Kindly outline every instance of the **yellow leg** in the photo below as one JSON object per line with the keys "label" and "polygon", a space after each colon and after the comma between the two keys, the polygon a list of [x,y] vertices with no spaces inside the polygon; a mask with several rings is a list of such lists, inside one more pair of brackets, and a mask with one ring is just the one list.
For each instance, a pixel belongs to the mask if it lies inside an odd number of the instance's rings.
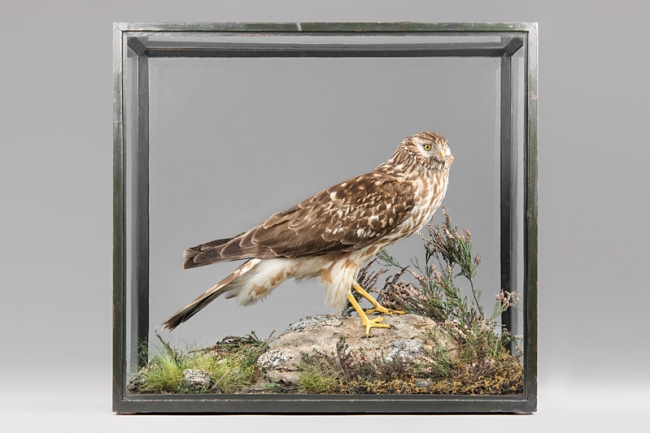
{"label": "yellow leg", "polygon": [[353,287],[356,291],[370,302],[375,308],[365,311],[366,314],[370,314],[376,312],[387,314],[405,314],[404,311],[395,310],[391,310],[386,308],[381,305],[356,282],[353,282]]}
{"label": "yellow leg", "polygon": [[369,338],[370,329],[371,327],[386,328],[390,328],[390,325],[377,323],[382,321],[384,317],[378,317],[374,319],[369,319],[357,302],[352,294],[348,294],[348,299],[358,313],[362,320],[362,325],[364,325],[366,329],[366,334]]}

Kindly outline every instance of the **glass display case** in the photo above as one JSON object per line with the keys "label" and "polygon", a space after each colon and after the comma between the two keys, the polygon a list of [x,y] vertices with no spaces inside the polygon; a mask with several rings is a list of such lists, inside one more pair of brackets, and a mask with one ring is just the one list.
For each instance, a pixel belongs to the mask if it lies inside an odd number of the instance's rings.
{"label": "glass display case", "polygon": [[[139,24],[119,23],[114,25],[114,411],[121,413],[175,412],[246,413],[390,413],[531,412],[536,410],[537,338],[537,25],[533,23],[496,24],[464,23],[183,23]],[[354,279],[390,311],[366,314],[392,327],[366,329],[350,304],[341,310],[326,303],[327,280],[292,273],[283,283],[254,294],[265,302],[226,299],[249,289],[250,281],[223,297],[213,296],[169,327],[170,316],[227,277],[270,258],[267,253],[226,254],[222,245],[241,245],[254,239],[229,240],[325,189],[373,170],[391,158],[403,139],[429,130],[444,138],[443,155],[447,148],[448,188],[433,220],[417,233],[376,252],[378,259],[366,257]],[[184,250],[193,247],[220,255],[212,265],[184,270]],[[283,254],[274,250],[277,257],[298,260],[323,257],[326,253]],[[310,220],[295,238],[330,228]],[[409,208],[407,192],[390,199]],[[336,254],[350,254],[362,247],[337,248]],[[351,231],[349,219],[335,227]],[[364,309],[372,305],[357,295]]]}

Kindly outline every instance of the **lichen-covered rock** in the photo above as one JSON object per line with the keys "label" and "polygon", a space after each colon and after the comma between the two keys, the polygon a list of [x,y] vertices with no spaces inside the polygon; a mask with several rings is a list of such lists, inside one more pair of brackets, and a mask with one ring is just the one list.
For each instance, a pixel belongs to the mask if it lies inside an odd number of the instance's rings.
{"label": "lichen-covered rock", "polygon": [[187,369],[182,371],[183,377],[182,382],[186,387],[191,388],[206,388],[210,386],[211,379],[209,373],[196,369]]}
{"label": "lichen-covered rock", "polygon": [[270,349],[259,357],[257,362],[260,367],[266,370],[270,370],[275,369],[284,365],[288,361],[287,357],[283,355],[282,351],[279,349]]}
{"label": "lichen-covered rock", "polygon": [[309,316],[301,319],[297,322],[289,325],[288,329],[283,333],[292,332],[299,332],[317,327],[328,326],[338,327],[343,324],[339,317],[330,315],[319,315],[317,316]]}
{"label": "lichen-covered rock", "polygon": [[385,358],[388,361],[392,361],[396,359],[407,362],[413,361],[414,359],[423,356],[422,342],[414,339],[412,340],[398,340],[393,342],[391,346],[392,347]]}
{"label": "lichen-covered rock", "polygon": [[443,349],[452,357],[455,353],[457,345],[447,332],[430,319],[414,315],[384,315],[383,323],[389,324],[391,328],[372,328],[370,337],[366,337],[365,329],[362,325],[359,317],[344,317],[329,315],[321,315],[304,318],[293,324],[271,343],[269,350],[259,358],[258,364],[272,380],[293,384],[298,382],[300,373],[298,369],[304,354],[314,354],[315,351],[329,354],[334,353],[341,336],[344,336],[349,349],[361,351],[369,358],[381,357],[388,361],[397,360],[407,362],[432,362],[430,355],[434,348]]}

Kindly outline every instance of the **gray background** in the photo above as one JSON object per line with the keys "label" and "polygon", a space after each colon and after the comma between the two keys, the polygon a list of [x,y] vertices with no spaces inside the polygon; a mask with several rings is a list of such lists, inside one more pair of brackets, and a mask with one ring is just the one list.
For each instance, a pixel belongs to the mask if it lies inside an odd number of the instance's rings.
{"label": "gray background", "polygon": [[[272,431],[329,431],[346,428],[468,430],[475,427],[487,431],[643,431],[648,410],[648,285],[645,274],[650,211],[647,193],[650,176],[646,168],[650,154],[647,143],[649,43],[644,30],[649,8],[643,1],[546,1],[353,2],[336,0],[325,2],[298,1],[166,2],[142,1],[85,2],[3,1],[0,26],[2,40],[0,181],[2,258],[0,265],[2,299],[0,305],[4,326],[0,364],[0,426],[5,431],[117,431],[174,431],[192,428],[262,428]],[[113,416],[110,411],[111,371],[111,247],[112,56],[111,33],[113,21],[536,21],[540,23],[539,350],[539,412],[533,416],[356,417],[229,417]]]}
{"label": "gray background", "polygon": [[[219,281],[241,263],[225,263],[184,272],[181,268],[181,253],[187,247],[218,238],[232,236],[258,224],[273,213],[287,209],[324,188],[370,170],[389,158],[402,139],[415,132],[432,129],[446,136],[456,157],[445,204],[456,222],[472,231],[475,250],[484,259],[474,284],[483,290],[483,310],[490,314],[500,289],[499,182],[499,58],[411,58],[373,59],[345,58],[257,59],[151,59],[150,64],[151,123],[150,128],[150,339],[156,344],[152,329],[174,312]],[[235,301],[220,299],[166,337],[175,342],[210,345],[228,335],[243,335],[253,330],[262,338],[308,315],[336,312],[324,302],[323,288],[315,281],[297,283],[290,279],[260,303],[242,310]],[[423,263],[423,242],[416,235],[388,249],[405,266],[415,257]],[[443,217],[440,212],[434,222],[439,223]]]}

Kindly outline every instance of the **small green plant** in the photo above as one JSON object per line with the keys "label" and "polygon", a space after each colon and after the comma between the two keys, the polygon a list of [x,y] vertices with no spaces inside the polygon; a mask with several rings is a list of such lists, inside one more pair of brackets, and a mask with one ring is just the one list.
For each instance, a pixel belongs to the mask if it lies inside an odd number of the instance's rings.
{"label": "small green plant", "polygon": [[303,354],[299,368],[300,373],[299,378],[299,383],[300,391],[307,393],[314,394],[328,393],[335,389],[338,379],[338,375],[336,371],[325,365],[324,359],[314,354]]}
{"label": "small green plant", "polygon": [[[184,352],[172,347],[159,336],[162,347],[152,355],[149,363],[132,378],[129,384],[129,390],[133,392],[148,393],[238,393],[242,387],[255,383],[262,373],[256,364],[258,357],[268,349],[267,341],[260,340],[255,334],[251,334],[245,337],[227,337],[215,345],[204,349],[189,350]],[[183,372],[187,370],[198,370],[209,374],[210,381],[208,386],[188,386],[183,379]]]}

